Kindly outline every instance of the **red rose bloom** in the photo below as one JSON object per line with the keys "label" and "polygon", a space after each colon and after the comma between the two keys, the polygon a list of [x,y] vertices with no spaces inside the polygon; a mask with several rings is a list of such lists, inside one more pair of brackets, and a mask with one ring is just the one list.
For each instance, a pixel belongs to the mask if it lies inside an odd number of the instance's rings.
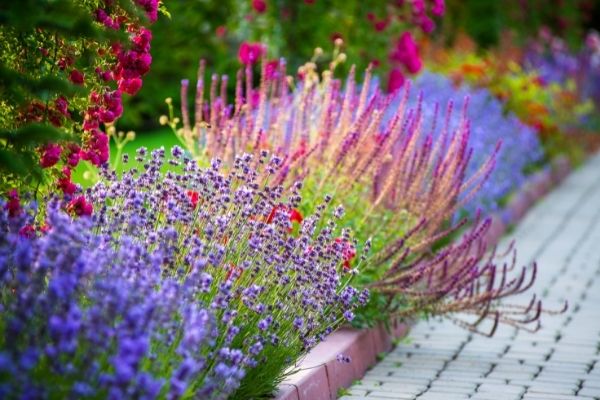
{"label": "red rose bloom", "polygon": [[69,76],[69,80],[75,84],[78,85],[83,85],[84,81],[84,74],[79,71],[75,69],[73,70],[72,70]]}
{"label": "red rose bloom", "polygon": [[69,202],[67,206],[67,210],[73,213],[78,216],[90,216],[93,211],[93,206],[88,202],[86,200],[84,196],[78,196]]}

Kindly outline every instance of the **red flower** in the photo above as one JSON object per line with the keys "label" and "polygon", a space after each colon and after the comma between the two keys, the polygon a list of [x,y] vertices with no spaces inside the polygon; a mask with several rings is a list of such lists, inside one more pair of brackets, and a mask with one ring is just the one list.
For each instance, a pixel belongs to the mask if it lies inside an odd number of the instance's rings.
{"label": "red flower", "polygon": [[90,216],[93,211],[93,206],[87,202],[84,196],[78,196],[69,202],[67,206],[67,210],[79,216]]}
{"label": "red flower", "polygon": [[243,271],[243,269],[233,264],[231,264],[226,275],[226,280],[231,280],[229,279],[234,278],[239,279],[240,278]]}
{"label": "red flower", "polygon": [[196,208],[199,200],[199,193],[195,191],[189,190],[186,193],[194,209]]}
{"label": "red flower", "polygon": [[19,235],[22,237],[27,238],[31,238],[35,237],[35,228],[30,224],[28,224],[24,226],[19,230]]}
{"label": "red flower", "polygon": [[78,85],[83,85],[84,81],[84,77],[83,73],[82,73],[76,69],[73,69],[70,74],[69,76],[69,80],[75,84]]}
{"label": "red flower", "polygon": [[264,46],[260,43],[253,43],[243,42],[239,48],[238,57],[241,63],[245,65],[250,65],[256,63],[265,52]]}
{"label": "red flower", "polygon": [[62,151],[62,147],[57,144],[46,144],[42,149],[42,155],[40,161],[40,165],[44,168],[48,168],[54,166],[60,159]]}
{"label": "red flower", "polygon": [[9,217],[14,217],[20,214],[21,210],[20,199],[18,193],[15,189],[12,189],[8,194],[8,200],[6,204],[5,205],[5,209],[9,210],[8,211]]}
{"label": "red flower", "polygon": [[261,13],[261,14],[265,12],[267,8],[267,5],[265,1],[263,0],[252,0],[251,3],[252,7],[257,13]]}
{"label": "red flower", "polygon": [[356,256],[356,250],[353,244],[343,238],[339,237],[335,239],[335,243],[342,245],[343,262],[343,266],[345,270],[351,270],[351,263],[352,259]]}
{"label": "red flower", "polygon": [[60,188],[65,195],[71,195],[75,193],[77,187],[71,180],[71,171],[70,169],[65,167],[63,170],[63,177],[59,178],[58,183],[59,190]]}
{"label": "red flower", "polygon": [[[287,213],[290,223],[296,222],[299,224],[301,224],[303,220],[303,217],[299,210],[282,205],[278,205],[273,208],[267,218],[267,223],[270,224],[274,219],[277,214],[282,213]],[[288,230],[291,232],[291,228]]]}

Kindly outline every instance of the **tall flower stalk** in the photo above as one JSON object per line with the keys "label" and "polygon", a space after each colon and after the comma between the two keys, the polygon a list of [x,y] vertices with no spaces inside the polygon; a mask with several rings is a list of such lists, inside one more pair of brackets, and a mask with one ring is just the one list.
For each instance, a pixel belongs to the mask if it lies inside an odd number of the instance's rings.
{"label": "tall flower stalk", "polygon": [[[473,153],[469,143],[471,128],[464,108],[458,125],[449,123],[454,112],[452,103],[436,112],[431,121],[424,121],[421,98],[415,107],[409,107],[410,86],[392,95],[383,95],[373,81],[368,69],[361,87],[356,82],[353,68],[345,84],[333,77],[333,67],[319,74],[314,63],[308,63],[299,70],[300,79],[293,91],[289,90],[291,79],[286,75],[285,60],[279,60],[277,74],[268,73],[264,62],[259,87],[253,87],[252,69],[247,67],[237,75],[235,100],[229,105],[226,96],[227,79],[212,75],[208,102],[204,98],[204,63],[200,64],[195,104],[195,122],[191,124],[187,109],[182,110],[183,128],[177,129],[171,108],[167,119],[179,137],[193,144],[189,150],[202,162],[202,154],[218,155],[229,164],[238,152],[269,149],[282,156],[282,167],[275,179],[285,185],[297,178],[305,178],[304,196],[316,196],[324,190],[343,200],[348,218],[345,222],[353,227],[359,237],[371,240],[373,249],[359,278],[360,284],[375,288],[369,307],[382,308],[395,315],[440,314],[468,311],[478,316],[478,320],[467,326],[476,331],[480,322],[488,318],[518,326],[537,321],[539,315],[512,318],[513,313],[530,315],[531,307],[501,309],[496,305],[500,299],[527,289],[526,279],[509,280],[510,268],[498,267],[492,259],[487,259],[485,236],[491,221],[477,218],[466,232],[464,240],[441,250],[468,221],[464,219],[453,223],[453,216],[474,196],[493,170],[500,142],[480,167],[466,174]],[[444,116],[442,134],[433,135],[439,114]],[[187,82],[182,87],[182,104],[185,109],[188,94]],[[382,314],[366,310],[364,314]],[[536,300],[534,310],[542,305]]]}

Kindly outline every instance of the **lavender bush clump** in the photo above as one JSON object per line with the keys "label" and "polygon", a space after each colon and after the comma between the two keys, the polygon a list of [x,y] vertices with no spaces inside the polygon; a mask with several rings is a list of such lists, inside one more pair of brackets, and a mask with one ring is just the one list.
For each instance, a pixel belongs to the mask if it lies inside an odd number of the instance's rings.
{"label": "lavender bush clump", "polygon": [[[141,147],[137,159],[143,166],[141,171],[132,168],[120,177],[106,168],[102,172],[104,179],[84,194],[94,208],[93,215],[72,221],[59,207],[69,207],[52,199],[45,218],[50,230],[46,234],[36,232],[25,208],[2,205],[0,262],[2,304],[0,365],[1,390],[8,395],[76,397],[105,396],[112,398],[254,398],[270,394],[298,359],[342,323],[353,319],[353,308],[367,301],[368,291],[360,292],[348,285],[355,271],[345,267],[351,232],[338,229],[335,219],[341,217],[343,208],[328,211],[330,196],[316,206],[317,212],[305,218],[294,214],[302,199],[299,195],[300,181],[288,189],[272,183],[282,161],[263,152],[257,160],[247,154],[236,158],[235,167],[227,174],[220,172],[220,160],[214,160],[209,168],[200,168],[176,146],[169,158],[161,148],[150,155]],[[173,170],[161,172],[167,161]],[[31,210],[38,221],[45,216]]]}
{"label": "lavender bush clump", "polygon": [[[533,128],[524,124],[512,113],[504,114],[503,104],[486,89],[475,89],[467,87],[455,87],[449,79],[439,74],[425,72],[415,80],[412,92],[423,96],[426,100],[421,103],[424,120],[435,120],[437,112],[454,103],[460,105],[463,101],[469,123],[469,144],[471,155],[467,168],[467,175],[472,176],[501,142],[497,155],[494,169],[478,191],[463,208],[471,216],[475,216],[478,209],[486,213],[496,211],[506,197],[522,185],[526,178],[526,172],[543,160],[544,154],[537,135]],[[460,113],[453,113],[449,124],[452,131],[458,129],[461,122]],[[442,136],[444,127],[440,124],[434,127],[433,134],[436,138]],[[416,106],[418,95],[412,95],[410,102]]]}
{"label": "lavender bush clump", "polygon": [[99,205],[93,216],[95,230],[112,241],[114,247],[123,246],[122,241],[115,231],[130,235],[146,248],[163,247],[173,250],[161,260],[163,270],[174,276],[198,276],[198,303],[206,307],[216,316],[217,346],[240,349],[249,357],[244,363],[246,374],[233,398],[252,398],[270,393],[284,376],[285,369],[344,322],[352,320],[354,308],[367,300],[368,292],[359,292],[348,284],[356,271],[344,265],[348,257],[346,245],[352,243],[349,231],[339,229],[336,220],[342,216],[339,207],[328,211],[331,196],[316,204],[314,215],[303,217],[297,210],[303,200],[299,193],[303,183],[297,182],[287,189],[274,181],[281,168],[281,158],[271,157],[264,151],[256,157],[245,154],[236,157],[231,170],[227,173],[221,172],[220,161],[214,158],[209,168],[199,168],[196,162],[184,156],[182,149],[175,147],[168,161],[173,170],[163,174],[161,170],[167,158],[163,150],[156,150],[148,158],[143,148],[138,150],[138,160],[144,164],[143,170],[132,169],[119,178],[112,172],[104,170],[104,179],[86,194],[92,203]]}
{"label": "lavender bush clump", "polygon": [[120,247],[115,248],[101,235],[95,233],[91,221],[85,218],[74,221],[59,209],[56,203],[47,212],[48,232],[38,237],[29,230],[18,232],[17,228],[32,222],[24,212],[19,218],[9,217],[4,205],[0,203],[0,308],[0,397],[32,399],[45,398],[100,398],[117,399],[134,398],[147,399],[164,398],[175,399],[189,397],[191,393],[202,393],[206,399],[222,399],[235,390],[244,376],[244,370],[252,356],[225,344],[216,342],[218,334],[214,313],[196,300],[202,289],[200,272],[179,276],[164,273],[163,260],[174,256],[174,250],[161,243],[151,249],[124,232],[119,238]]}

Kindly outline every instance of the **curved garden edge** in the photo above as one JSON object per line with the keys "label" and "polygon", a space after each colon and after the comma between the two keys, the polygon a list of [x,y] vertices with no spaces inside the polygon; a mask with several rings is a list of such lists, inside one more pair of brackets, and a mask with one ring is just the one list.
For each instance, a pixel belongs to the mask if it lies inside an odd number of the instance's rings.
{"label": "curved garden edge", "polygon": [[[376,327],[363,330],[345,327],[329,335],[327,339],[315,347],[302,361],[299,366],[302,370],[288,377],[279,387],[278,393],[274,396],[276,400],[325,400],[336,399],[339,388],[350,386],[353,381],[362,378],[367,370],[377,362],[379,354],[388,352],[392,349],[394,341],[407,335],[411,326],[410,322],[396,320],[392,322],[389,331],[381,324]],[[490,245],[497,244],[509,227],[522,219],[535,202],[563,181],[572,170],[572,165],[566,157],[561,156],[553,160],[549,166],[531,175],[525,184],[512,196],[505,209],[492,215],[492,224],[484,239]],[[352,362],[348,364],[336,361],[338,353],[351,357]]]}

